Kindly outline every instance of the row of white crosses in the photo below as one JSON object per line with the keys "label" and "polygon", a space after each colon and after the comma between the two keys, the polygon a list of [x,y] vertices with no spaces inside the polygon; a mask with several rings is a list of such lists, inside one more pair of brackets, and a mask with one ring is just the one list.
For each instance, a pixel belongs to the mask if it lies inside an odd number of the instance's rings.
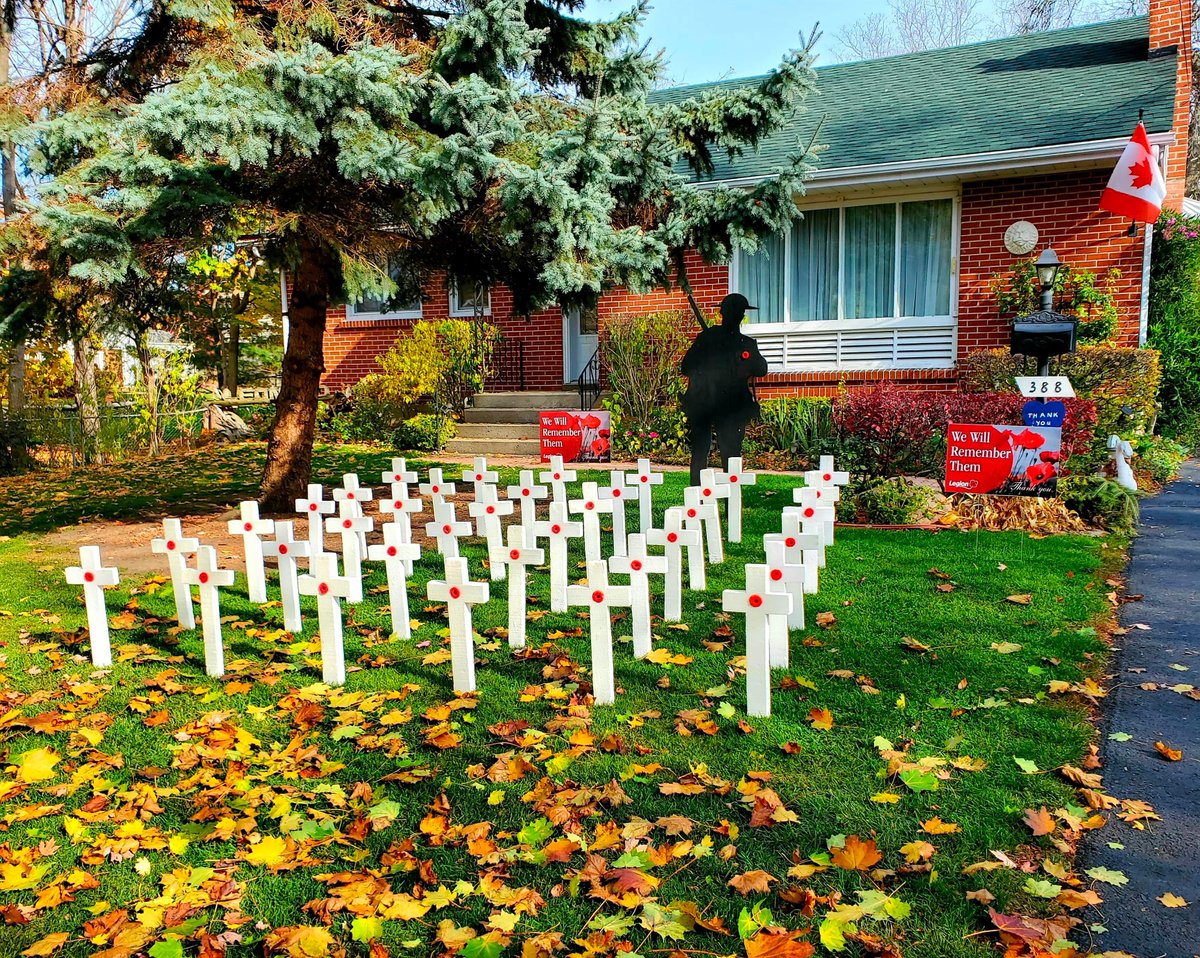
{"label": "row of white crosses", "polygon": [[722,599],[723,610],[745,615],[747,687],[747,714],[764,717],[771,715],[771,669],[789,666],[789,630],[804,628],[804,594],[817,592],[817,570],[825,566],[825,548],[833,543],[834,505],[839,500],[840,486],[849,482],[848,473],[835,471],[832,457],[822,457],[818,469],[804,473],[805,485],[792,491],[797,505],[783,509],[782,532],[764,535],[765,564],[747,564],[745,590],[726,589]]}

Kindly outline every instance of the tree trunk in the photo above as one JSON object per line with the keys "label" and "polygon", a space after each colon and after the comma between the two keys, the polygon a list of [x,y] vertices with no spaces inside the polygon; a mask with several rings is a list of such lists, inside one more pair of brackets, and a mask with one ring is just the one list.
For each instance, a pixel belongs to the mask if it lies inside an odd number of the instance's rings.
{"label": "tree trunk", "polygon": [[332,251],[309,238],[301,239],[301,258],[294,277],[294,287],[290,304],[290,329],[288,345],[283,361],[280,389],[276,402],[277,410],[268,441],[267,458],[261,489],[260,501],[265,512],[292,512],[295,499],[303,497],[310,479],[320,379],[323,369],[323,338],[334,261]]}
{"label": "tree trunk", "polygon": [[81,434],[81,457],[83,465],[99,461],[99,407],[94,347],[86,334],[73,341],[74,357],[73,361],[76,402],[80,414]]}
{"label": "tree trunk", "polygon": [[[0,195],[4,220],[8,220],[14,215],[17,190],[15,148],[12,139],[5,139],[0,145]],[[9,416],[16,416],[22,412],[24,404],[25,366],[25,349],[23,341],[12,344],[8,359],[8,380],[7,395]],[[10,76],[11,56],[11,36],[4,13],[4,1],[0,0],[0,85],[7,90]]]}
{"label": "tree trunk", "polygon": [[222,388],[228,391],[231,397],[236,399],[239,386],[240,320],[235,316],[231,316],[228,322],[228,326],[220,341],[221,349]]}

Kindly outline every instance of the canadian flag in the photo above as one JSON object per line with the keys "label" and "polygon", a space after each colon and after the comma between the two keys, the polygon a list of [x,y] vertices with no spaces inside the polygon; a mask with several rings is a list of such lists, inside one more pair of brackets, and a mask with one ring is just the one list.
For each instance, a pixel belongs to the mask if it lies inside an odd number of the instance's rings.
{"label": "canadian flag", "polygon": [[1166,196],[1166,185],[1159,165],[1151,149],[1144,125],[1140,121],[1120,158],[1101,197],[1099,208],[1137,221],[1152,223],[1157,220]]}

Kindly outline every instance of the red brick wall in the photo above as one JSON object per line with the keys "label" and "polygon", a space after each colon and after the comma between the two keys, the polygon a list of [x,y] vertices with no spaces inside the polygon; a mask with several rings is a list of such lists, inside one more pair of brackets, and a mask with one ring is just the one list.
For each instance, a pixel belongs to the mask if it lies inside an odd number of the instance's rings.
{"label": "red brick wall", "polygon": [[1166,206],[1179,210],[1184,194],[1188,141],[1192,72],[1192,0],[1149,0],[1150,29],[1149,33],[1151,56],[1157,50],[1173,47],[1177,49],[1177,64],[1174,124],[1175,143],[1168,148]]}
{"label": "red brick wall", "polygon": [[1040,230],[1036,252],[1051,245],[1065,264],[1095,272],[1101,280],[1113,266],[1122,272],[1116,283],[1120,316],[1120,341],[1126,345],[1137,345],[1139,323],[1144,237],[1127,237],[1128,221],[1096,208],[1111,170],[1100,170],[962,184],[958,357],[982,348],[1009,346],[1009,318],[998,316],[995,298],[990,287],[993,276],[1007,272],[1019,258],[1006,250],[1003,240],[1005,230],[1016,220],[1028,220]]}

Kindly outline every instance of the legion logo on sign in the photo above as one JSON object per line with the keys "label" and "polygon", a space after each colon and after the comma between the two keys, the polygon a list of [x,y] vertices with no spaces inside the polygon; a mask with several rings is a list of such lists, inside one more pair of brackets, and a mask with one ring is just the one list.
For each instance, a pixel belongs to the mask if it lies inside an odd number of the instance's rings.
{"label": "legion logo on sign", "polygon": [[610,438],[610,412],[601,410],[557,410],[539,412],[541,461],[546,462],[554,455],[561,455],[564,462],[598,463],[611,461]]}
{"label": "legion logo on sign", "polygon": [[947,494],[985,494],[1019,496],[1052,497],[1056,495],[1061,455],[1061,428],[1001,425],[952,424],[947,427],[947,449],[945,490]]}

